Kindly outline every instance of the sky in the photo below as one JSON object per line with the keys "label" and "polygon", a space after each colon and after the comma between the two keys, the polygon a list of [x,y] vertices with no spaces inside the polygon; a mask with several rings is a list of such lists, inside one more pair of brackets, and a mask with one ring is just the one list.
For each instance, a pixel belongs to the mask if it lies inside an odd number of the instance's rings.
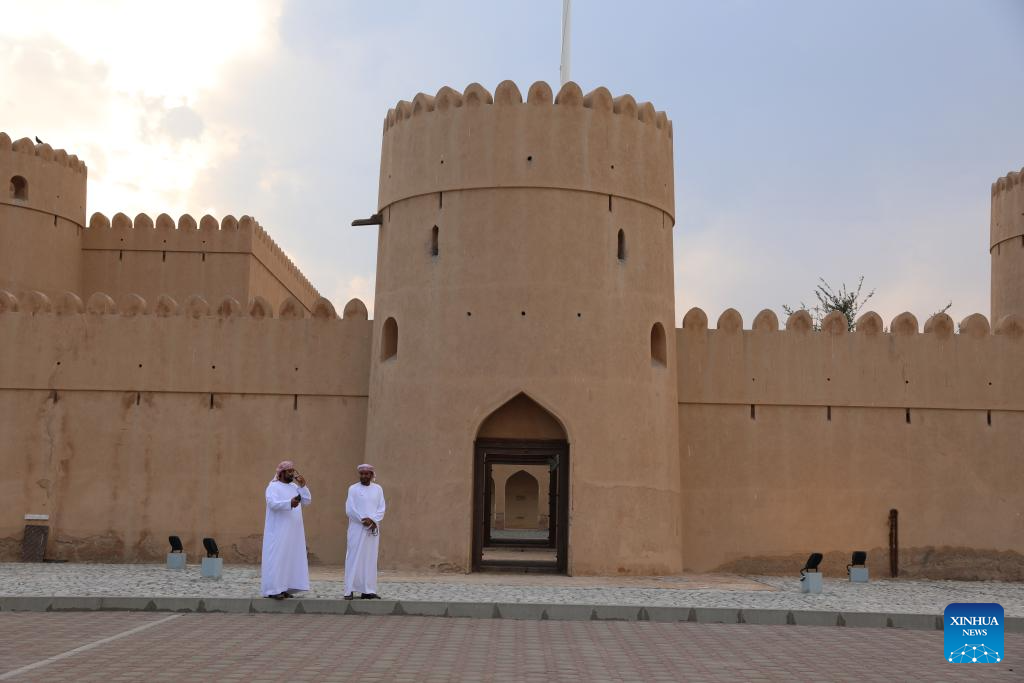
{"label": "sky", "polygon": [[[737,308],[749,326],[758,310],[812,302],[817,278],[876,290],[869,306],[888,320],[907,309],[923,320],[950,302],[953,319],[989,310],[989,212],[991,182],[1024,164],[1024,0],[726,0],[646,2],[575,0],[572,21],[572,77],[586,92],[600,85],[652,102],[673,120],[676,188],[675,267],[677,325],[690,307],[701,306],[713,322],[725,308]],[[514,79],[524,93],[535,80],[559,82],[561,1],[557,0],[348,2],[343,0],[178,0],[174,3],[133,0],[0,0],[0,128],[14,138],[37,136],[84,159],[89,167],[88,213],[254,215],[322,293],[339,307],[355,296],[372,308],[377,233],[348,224],[375,211],[382,118],[398,100],[478,81],[492,91],[501,80]]]}

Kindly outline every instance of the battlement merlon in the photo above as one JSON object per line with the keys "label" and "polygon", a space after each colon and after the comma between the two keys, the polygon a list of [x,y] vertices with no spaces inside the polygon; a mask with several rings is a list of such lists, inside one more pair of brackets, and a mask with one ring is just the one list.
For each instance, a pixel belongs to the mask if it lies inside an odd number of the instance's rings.
{"label": "battlement merlon", "polygon": [[921,329],[917,317],[907,311],[892,318],[887,329],[878,313],[868,311],[857,319],[854,330],[849,332],[846,316],[836,311],[823,318],[820,331],[814,331],[810,314],[804,310],[793,312],[780,330],[778,315],[770,310],[760,311],[747,331],[738,310],[728,309],[720,315],[715,329],[709,329],[707,314],[697,307],[685,314],[682,327],[676,330],[679,403],[684,404],[712,404],[750,406],[754,420],[756,406],[786,406],[821,407],[824,420],[827,407],[904,409],[909,422],[915,409],[974,410],[984,425],[986,411],[1024,411],[1020,388],[1024,383],[1024,317],[1007,314],[991,325],[983,314],[970,314],[957,325],[943,312],[930,317]]}
{"label": "battlement merlon", "polygon": [[1024,238],[1024,167],[1018,172],[1011,172],[992,184],[990,252],[999,244],[1008,240]]}
{"label": "battlement merlon", "polygon": [[61,217],[80,226],[84,226],[87,188],[87,167],[78,157],[61,149],[54,150],[49,144],[37,144],[27,137],[13,142],[6,133],[0,133],[0,204],[30,209]]}
{"label": "battlement merlon", "polygon": [[71,291],[51,298],[41,292],[28,292],[19,297],[0,289],[0,348],[31,348],[33,353],[0,355],[0,388],[36,391],[121,391],[130,393],[165,392],[203,394],[277,394],[290,406],[295,395],[366,397],[367,393],[373,324],[362,301],[349,300],[341,317],[329,300],[318,298],[309,314],[295,298],[286,298],[275,311],[268,301],[256,296],[245,305],[230,297],[209,302],[196,295],[179,302],[164,294],[148,302],[138,294],[125,294],[117,300],[102,292],[93,293],[86,301]]}
{"label": "battlement merlon", "polygon": [[491,188],[547,188],[590,192],[642,202],[665,212],[674,220],[674,194],[672,124],[664,112],[657,112],[649,102],[638,104],[630,94],[614,97],[602,86],[585,95],[576,83],[567,82],[553,99],[550,85],[537,81],[529,89],[525,103],[515,83],[504,80],[492,95],[479,84],[471,84],[461,93],[443,86],[434,97],[421,93],[410,102],[402,101],[388,113],[384,121],[378,210],[403,199],[439,192]]}
{"label": "battlement merlon", "polygon": [[317,290],[256,220],[249,216],[237,219],[229,214],[220,221],[209,215],[204,215],[198,222],[189,214],[182,215],[176,223],[168,214],[159,214],[155,222],[146,214],[138,214],[134,220],[119,212],[111,219],[100,213],[94,213],[82,235],[82,249],[88,250],[162,251],[251,254],[288,288],[299,297],[308,309],[320,295]]}

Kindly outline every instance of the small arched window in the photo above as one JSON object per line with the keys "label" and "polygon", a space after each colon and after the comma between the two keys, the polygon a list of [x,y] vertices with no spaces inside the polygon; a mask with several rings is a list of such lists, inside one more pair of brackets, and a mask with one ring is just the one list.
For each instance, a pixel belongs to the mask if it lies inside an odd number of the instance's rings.
{"label": "small arched window", "polygon": [[384,323],[382,331],[381,356],[382,361],[396,357],[398,348],[398,329],[396,320],[392,317],[388,317]]}
{"label": "small arched window", "polygon": [[617,236],[617,257],[619,261],[625,261],[627,256],[626,245],[626,240],[624,230],[620,229]]}
{"label": "small arched window", "polygon": [[660,322],[656,322],[652,327],[650,335],[650,349],[652,365],[656,367],[667,367],[667,345],[666,334],[664,328]]}
{"label": "small arched window", "polygon": [[431,256],[436,257],[439,255],[439,229],[436,225],[432,227],[431,246]]}
{"label": "small arched window", "polygon": [[19,175],[20,176],[13,176],[10,180],[10,185],[9,189],[11,198],[19,200],[28,200],[28,182],[24,177]]}

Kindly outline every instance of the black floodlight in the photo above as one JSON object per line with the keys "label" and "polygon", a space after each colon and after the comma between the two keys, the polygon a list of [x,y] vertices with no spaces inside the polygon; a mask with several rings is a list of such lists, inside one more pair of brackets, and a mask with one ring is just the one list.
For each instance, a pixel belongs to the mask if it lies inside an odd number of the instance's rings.
{"label": "black floodlight", "polygon": [[207,552],[207,556],[211,558],[219,557],[219,550],[217,544],[213,538],[203,538],[203,545]]}
{"label": "black floodlight", "polygon": [[173,535],[168,537],[171,548],[171,553],[178,553],[183,552],[183,546],[180,537]]}
{"label": "black floodlight", "polygon": [[823,559],[823,553],[812,553],[809,557],[804,567],[800,571],[802,581],[804,576],[807,572],[817,572],[819,571],[818,567]]}
{"label": "black floodlight", "polygon": [[852,554],[852,559],[850,564],[847,568],[849,573],[850,567],[861,567],[867,564],[866,563],[867,553],[864,551],[854,551]]}

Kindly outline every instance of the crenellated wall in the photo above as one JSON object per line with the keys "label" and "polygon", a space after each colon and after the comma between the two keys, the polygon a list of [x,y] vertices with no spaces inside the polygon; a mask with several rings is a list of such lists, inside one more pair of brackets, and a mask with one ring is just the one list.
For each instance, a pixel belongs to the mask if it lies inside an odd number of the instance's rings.
{"label": "crenellated wall", "polygon": [[108,292],[116,298],[133,292],[152,300],[163,294],[182,299],[197,293],[217,301],[227,296],[244,302],[258,295],[276,306],[292,296],[309,312],[319,297],[318,292],[254,218],[226,216],[221,222],[208,215],[197,221],[187,213],[176,221],[164,213],[153,219],[141,213],[133,220],[120,212],[111,219],[97,212],[85,226],[87,168],[76,156],[24,138],[13,143],[4,132],[0,135],[0,258],[0,287],[19,296],[36,290],[54,298],[69,290],[86,298],[94,292]]}
{"label": "crenellated wall", "polygon": [[36,144],[26,137],[13,142],[6,133],[0,132],[0,288],[20,293],[30,290],[40,290],[53,294],[78,288],[80,275],[79,252],[79,238],[85,219],[87,172],[85,164],[63,150],[54,150],[49,144]]}
{"label": "crenellated wall", "polygon": [[555,96],[547,83],[535,82],[528,90],[525,102],[515,82],[503,81],[492,94],[479,84],[470,84],[463,93],[444,86],[433,96],[419,92],[411,102],[402,100],[385,116],[378,204],[380,209],[412,197],[456,190],[462,192],[498,188],[546,188],[590,193],[626,199],[666,212],[670,226],[674,224],[674,189],[671,121],[649,102],[638,103],[629,93],[614,98],[604,86],[584,95],[577,84],[569,81]]}
{"label": "crenellated wall", "polygon": [[[473,566],[474,445],[489,416],[518,401],[536,406],[569,444],[570,518],[558,527],[568,537],[567,571],[574,574],[671,573],[679,570],[679,514],[674,345],[670,342],[673,326],[672,233],[674,206],[671,126],[666,117],[628,95],[615,98],[603,87],[584,95],[576,83],[565,83],[556,95],[545,82],[533,83],[524,97],[515,83],[505,80],[492,93],[473,83],[461,93],[449,88],[399,104],[385,119],[379,201],[383,219],[379,234],[375,304],[376,325],[367,434],[367,456],[389,465],[388,504],[417,513],[391,515],[388,528],[404,542],[382,545],[381,566],[400,568],[444,567],[466,569]],[[523,422],[505,438],[539,439]],[[658,335],[664,352],[652,358],[652,337]],[[393,354],[384,343],[390,328],[397,343]]]}
{"label": "crenellated wall", "polygon": [[82,237],[83,282],[81,290],[86,296],[98,291],[119,295],[135,292],[150,300],[164,293],[182,299],[199,291],[212,299],[230,297],[243,301],[259,295],[276,307],[288,297],[295,297],[307,310],[311,310],[319,294],[257,221],[248,216],[237,219],[229,215],[218,221],[208,214],[198,221],[186,213],[175,222],[168,214],[160,214],[155,221],[145,214],[140,214],[133,220],[119,212],[111,220],[99,213],[93,215]]}
{"label": "crenellated wall", "polygon": [[851,333],[842,314],[832,313],[815,332],[806,310],[792,315],[781,332],[776,314],[763,310],[746,331],[736,310],[725,310],[712,331],[702,310],[691,309],[677,333],[680,453],[683,500],[683,566],[689,570],[792,574],[813,550],[826,553],[826,572],[843,576],[852,550],[867,550],[874,575],[888,576],[889,509],[898,509],[901,576],[1024,579],[1024,520],[1019,492],[1024,470],[1024,324],[1019,316],[1004,317],[993,331],[980,313],[967,317],[958,327],[944,313],[930,318],[921,333],[917,319],[907,312],[891,320],[887,332],[878,314],[864,314]]}
{"label": "crenellated wall", "polygon": [[566,442],[570,518],[557,523],[557,541],[567,538],[569,574],[670,574],[681,570],[795,574],[810,552],[825,552],[825,573],[842,576],[852,550],[867,550],[873,575],[888,576],[889,510],[898,509],[901,577],[1024,579],[1024,168],[991,186],[992,323],[977,313],[956,324],[942,313],[923,324],[906,312],[888,323],[868,312],[849,330],[843,315],[833,312],[816,332],[806,311],[793,314],[781,329],[776,314],[763,310],[746,330],[738,312],[727,309],[710,330],[705,312],[693,308],[675,330],[673,274],[674,179],[672,122],[649,103],[566,82],[556,94],[542,81],[525,91],[505,80],[491,93],[477,83],[399,102],[384,119],[378,202],[380,217],[374,323],[360,300],[349,301],[341,319],[253,217],[94,215],[85,226],[87,170],[73,154],[0,133],[0,495],[0,561],[19,558],[26,515],[49,515],[51,559],[154,562],[164,556],[168,534],[180,535],[194,558],[204,536],[216,537],[228,561],[259,562],[265,489],[277,461],[293,458],[310,482],[315,504],[304,513],[311,560],[339,564],[344,554],[344,492],[359,461],[376,461],[390,503],[382,567],[468,569],[474,564],[474,446],[479,438]]}
{"label": "crenellated wall", "polygon": [[33,349],[32,353],[0,353],[0,499],[0,559],[18,559],[25,514],[48,514],[51,533],[47,556],[63,560],[156,561],[167,551],[166,536],[179,534],[194,557],[204,536],[215,536],[229,561],[258,562],[264,511],[263,491],[280,459],[294,459],[310,480],[316,504],[306,513],[307,546],[315,561],[340,563],[344,549],[344,500],[337,495],[363,458],[372,324],[358,299],[348,303],[342,320],[324,298],[315,301],[311,317],[297,300],[287,299],[277,310],[260,297],[243,306],[231,298],[211,305],[198,296],[179,303],[165,295],[150,303],[134,294],[115,299],[98,293],[84,303],[72,292],[53,299],[38,292],[19,298],[0,290],[0,349]]}
{"label": "crenellated wall", "polygon": [[1024,316],[1024,168],[1019,172],[1010,172],[992,185],[990,241],[991,269],[991,315],[993,321],[998,321],[1004,316],[1010,314]]}

